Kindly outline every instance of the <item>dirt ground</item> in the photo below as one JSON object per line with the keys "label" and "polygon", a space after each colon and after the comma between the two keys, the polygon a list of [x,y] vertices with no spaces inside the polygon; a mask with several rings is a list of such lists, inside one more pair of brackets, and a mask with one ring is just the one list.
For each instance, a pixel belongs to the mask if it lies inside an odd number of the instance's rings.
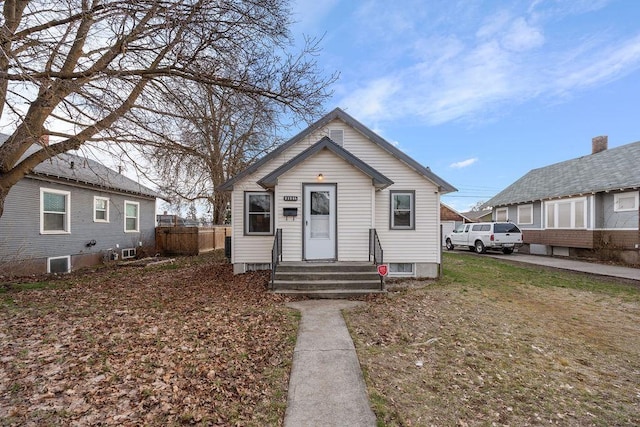
{"label": "dirt ground", "polygon": [[165,264],[154,268],[132,267],[105,268],[95,272],[80,273],[23,285],[17,279],[0,287],[0,425],[168,425],[187,424],[210,425],[280,425],[284,415],[290,366],[299,318],[282,304],[283,300],[265,291],[267,275],[263,274],[232,275],[231,266],[199,260],[192,265],[183,259],[179,264]]}
{"label": "dirt ground", "polygon": [[513,425],[640,426],[640,295],[638,286],[601,281],[582,275],[509,265],[485,258],[454,255],[445,257],[445,278],[437,282],[404,282],[386,297],[372,299],[367,306],[346,315],[365,375],[371,400],[381,425],[422,426]]}

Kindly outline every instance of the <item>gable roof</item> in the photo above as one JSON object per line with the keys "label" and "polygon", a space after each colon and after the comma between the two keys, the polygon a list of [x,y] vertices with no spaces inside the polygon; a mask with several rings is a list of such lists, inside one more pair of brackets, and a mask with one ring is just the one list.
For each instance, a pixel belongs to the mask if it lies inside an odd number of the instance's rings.
{"label": "gable roof", "polygon": [[483,205],[493,207],[553,198],[574,196],[589,193],[636,188],[640,187],[640,141],[609,149],[593,154],[532,170],[488,201]]}
{"label": "gable roof", "polygon": [[382,174],[334,142],[326,136],[281,166],[258,181],[258,184],[266,189],[275,187],[280,176],[289,170],[322,150],[326,149],[330,151],[371,178],[374,186],[379,189],[383,189],[393,184],[393,181]]}
{"label": "gable roof", "polygon": [[[155,198],[160,196],[154,191],[131,179],[107,167],[96,161],[70,153],[62,153],[37,165],[27,177],[49,180],[64,181],[93,186],[107,190]],[[8,135],[0,134],[0,145],[7,139]],[[26,155],[31,154],[37,150],[30,150]]]}
{"label": "gable roof", "polygon": [[359,132],[368,139],[421,175],[436,185],[442,194],[457,191],[457,189],[436,175],[428,168],[424,167],[362,124],[339,108],[336,108],[295,136],[255,162],[251,165],[221,185],[215,190],[222,191],[228,191],[233,189],[234,183],[257,170],[263,165],[276,157],[289,148],[317,130],[334,120],[339,119]]}

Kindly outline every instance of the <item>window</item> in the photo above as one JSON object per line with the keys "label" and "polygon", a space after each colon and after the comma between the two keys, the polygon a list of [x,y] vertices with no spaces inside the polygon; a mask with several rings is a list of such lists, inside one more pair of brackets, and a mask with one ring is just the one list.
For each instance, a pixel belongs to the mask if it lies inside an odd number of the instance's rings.
{"label": "window", "polygon": [[414,263],[389,263],[389,274],[395,276],[413,276],[414,272]]}
{"label": "window", "polygon": [[67,273],[71,271],[70,256],[63,256],[61,257],[52,257],[47,259],[47,273]]}
{"label": "window", "polygon": [[415,215],[414,209],[415,203],[414,199],[415,195],[415,191],[391,191],[391,229],[415,229],[415,225],[414,221]]}
{"label": "window", "polygon": [[104,222],[109,223],[109,199],[107,198],[95,196],[94,199],[94,222]]}
{"label": "window", "polygon": [[271,193],[263,192],[245,192],[245,234],[252,235],[272,235],[273,221],[272,215],[273,207],[273,199]]}
{"label": "window", "polygon": [[533,224],[533,204],[528,204],[526,205],[519,205],[517,212],[517,224]]}
{"label": "window", "polygon": [[639,192],[632,192],[630,193],[622,193],[614,194],[614,212],[633,211],[638,210],[639,200]]}
{"label": "window", "polygon": [[497,223],[495,224],[494,225],[494,233],[520,233],[521,231],[516,225],[508,223]]}
{"label": "window", "polygon": [[134,248],[127,248],[122,250],[122,259],[135,258],[136,254],[136,249]]}
{"label": "window", "polygon": [[586,198],[580,198],[576,199],[567,199],[555,201],[550,201],[545,203],[546,213],[546,228],[563,228],[567,229],[580,228],[585,228],[587,219],[586,202]]}
{"label": "window", "polygon": [[40,188],[41,208],[41,234],[64,234],[70,232],[70,192],[64,191]]}
{"label": "window", "polygon": [[496,209],[495,215],[496,214],[495,220],[498,221],[508,221],[508,208],[499,208],[501,209]]}
{"label": "window", "polygon": [[125,201],[124,206],[125,210],[124,223],[124,232],[139,232],[139,203],[137,202]]}
{"label": "window", "polygon": [[474,231],[490,231],[491,229],[491,225],[489,224],[476,224],[472,226],[471,230]]}

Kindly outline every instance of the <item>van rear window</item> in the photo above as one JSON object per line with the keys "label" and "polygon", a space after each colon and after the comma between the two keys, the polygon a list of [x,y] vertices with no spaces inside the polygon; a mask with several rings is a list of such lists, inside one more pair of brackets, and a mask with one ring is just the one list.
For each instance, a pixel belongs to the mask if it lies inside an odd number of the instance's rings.
{"label": "van rear window", "polygon": [[508,223],[496,223],[494,226],[494,233],[519,233],[520,229],[514,224]]}

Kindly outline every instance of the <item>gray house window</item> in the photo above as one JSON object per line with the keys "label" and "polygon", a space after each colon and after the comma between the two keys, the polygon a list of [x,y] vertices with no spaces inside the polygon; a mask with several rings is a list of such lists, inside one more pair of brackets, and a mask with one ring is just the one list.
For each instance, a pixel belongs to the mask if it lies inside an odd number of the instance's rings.
{"label": "gray house window", "polygon": [[125,207],[124,230],[126,232],[139,232],[139,202],[125,201],[124,206]]}
{"label": "gray house window", "polygon": [[415,191],[391,191],[391,201],[390,224],[390,229],[415,229]]}
{"label": "gray house window", "polygon": [[273,234],[273,218],[272,214],[273,208],[273,199],[271,193],[265,192],[245,192],[245,234],[250,235],[269,235]]}
{"label": "gray house window", "polygon": [[40,188],[41,204],[41,213],[40,230],[42,234],[66,234],[70,232],[70,192],[44,188]]}
{"label": "gray house window", "polygon": [[67,273],[71,271],[70,256],[63,256],[59,257],[51,257],[47,259],[47,273]]}
{"label": "gray house window", "polygon": [[94,196],[94,222],[109,222],[109,198]]}

